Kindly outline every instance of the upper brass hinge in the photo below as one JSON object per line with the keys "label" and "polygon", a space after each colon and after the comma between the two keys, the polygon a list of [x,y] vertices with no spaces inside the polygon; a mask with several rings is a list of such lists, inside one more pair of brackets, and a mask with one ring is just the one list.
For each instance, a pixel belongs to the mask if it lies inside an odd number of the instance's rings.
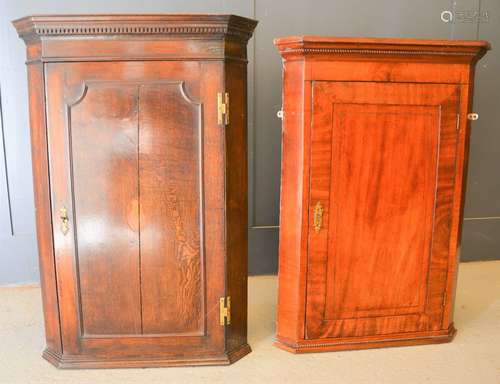
{"label": "upper brass hinge", "polygon": [[219,125],[223,125],[225,126],[229,124],[229,93],[225,92],[225,93],[220,92],[217,94],[218,114],[218,123]]}
{"label": "upper brass hinge", "polygon": [[230,325],[231,323],[231,300],[230,296],[226,297],[221,297],[220,300],[220,325],[224,326],[225,325]]}
{"label": "upper brass hinge", "polygon": [[459,131],[460,129],[460,114],[457,114],[457,119],[456,130]]}
{"label": "upper brass hinge", "polygon": [[444,295],[442,305],[444,307],[446,306],[447,298],[447,292],[445,292]]}

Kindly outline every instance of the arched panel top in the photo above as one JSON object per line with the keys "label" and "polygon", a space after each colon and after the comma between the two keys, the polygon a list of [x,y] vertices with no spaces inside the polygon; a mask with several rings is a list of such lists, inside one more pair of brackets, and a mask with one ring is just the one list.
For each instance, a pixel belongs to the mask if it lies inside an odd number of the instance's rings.
{"label": "arched panel top", "polygon": [[68,107],[72,107],[75,106],[81,102],[86,96],[88,90],[88,86],[85,82],[81,82],[83,83],[74,86],[66,87],[65,90],[65,100]]}

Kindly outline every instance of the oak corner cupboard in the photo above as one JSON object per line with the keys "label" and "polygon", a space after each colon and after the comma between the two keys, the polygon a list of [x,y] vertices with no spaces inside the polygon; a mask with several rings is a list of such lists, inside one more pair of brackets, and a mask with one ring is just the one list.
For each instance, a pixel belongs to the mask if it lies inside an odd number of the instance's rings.
{"label": "oak corner cupboard", "polygon": [[228,364],[251,352],[247,342],[247,267],[246,46],[257,21],[233,15],[158,15],[54,15],[26,17],[13,22],[27,46],[30,115],[37,230],[47,349],[42,355],[57,367],[131,367]]}
{"label": "oak corner cupboard", "polygon": [[295,353],[437,343],[451,341],[456,332],[452,322],[469,140],[469,121],[478,117],[471,110],[474,65],[490,47],[486,41],[465,41],[320,37],[307,36],[278,38],[275,43],[283,58],[283,139],[282,156],[277,346]]}

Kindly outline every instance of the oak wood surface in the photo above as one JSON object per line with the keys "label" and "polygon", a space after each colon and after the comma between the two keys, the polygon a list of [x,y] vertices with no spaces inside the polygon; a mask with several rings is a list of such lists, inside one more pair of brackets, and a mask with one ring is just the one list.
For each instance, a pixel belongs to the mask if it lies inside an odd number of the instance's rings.
{"label": "oak wood surface", "polygon": [[44,322],[47,347],[56,353],[62,354],[62,346],[61,333],[58,313],[59,309],[55,264],[53,249],[52,226],[50,187],[48,183],[49,173],[49,168],[46,131],[46,118],[44,98],[44,90],[45,76],[42,64],[28,66],[29,105],[30,115],[32,163],[33,175],[33,181],[36,215],[35,214],[39,257],[40,280],[42,291],[42,300],[44,312]]}
{"label": "oak wood surface", "polygon": [[139,216],[141,239],[141,265],[143,325],[143,333],[205,334],[204,284],[203,235],[206,226],[203,218],[202,156],[203,152],[201,103],[192,102],[184,92],[182,83],[153,84],[139,86],[140,116],[138,124],[141,143],[139,147],[140,211]]}
{"label": "oak wood surface", "polygon": [[[39,243],[48,347],[42,355],[55,365],[66,368],[229,364],[250,352],[246,337],[246,78],[246,44],[257,22],[235,16],[211,15],[80,15],[76,16],[40,16],[24,18],[14,23],[27,45],[31,106],[34,159],[39,161],[41,168],[34,164],[39,227]],[[235,113],[233,125],[224,126],[217,123],[217,92],[234,91],[231,110]],[[219,299],[232,294],[232,324],[220,325]],[[114,58],[93,55],[112,48]],[[62,218],[65,208],[68,219],[68,230],[64,230]],[[136,56],[136,43],[141,44],[141,54]],[[61,56],[51,55],[55,46]],[[157,43],[169,51],[156,50]],[[152,39],[156,44],[143,43]]]}
{"label": "oak wood surface", "polygon": [[[450,341],[455,334],[451,313],[455,287],[459,240],[469,126],[466,116],[470,110],[474,63],[490,48],[486,42],[316,37],[289,37],[275,40],[284,60],[282,189],[280,220],[280,254],[277,345],[292,352],[306,352],[418,344]],[[315,226],[315,208],[319,201],[323,210],[322,227],[318,232]]]}
{"label": "oak wood surface", "polygon": [[[137,169],[138,165],[137,150],[138,143],[137,120],[139,108],[135,87],[116,84],[104,85],[97,83],[86,86],[82,95],[75,101],[66,101],[69,136],[69,148],[72,178],[72,192],[75,235],[76,239],[75,252],[80,311],[81,331],[84,337],[111,334],[141,334],[140,276],[138,267],[140,257],[137,206],[139,194]],[[58,222],[58,210],[65,204],[60,197],[60,204],[54,207],[54,216]],[[62,148],[53,148],[52,157],[57,157]],[[48,89],[48,98],[54,100],[57,96],[51,95],[55,89]],[[53,180],[64,176],[55,174]],[[52,137],[58,134],[51,128]],[[54,122],[49,116],[49,125]],[[65,135],[66,124],[62,128]],[[48,82],[52,80],[49,74]]]}
{"label": "oak wood surface", "polygon": [[[226,266],[228,275],[227,284],[227,291],[233,302],[244,303],[243,308],[247,306],[247,287],[248,264],[239,262],[243,258],[247,261],[248,253],[248,196],[240,191],[248,191],[248,168],[246,151],[247,147],[247,133],[246,129],[247,109],[247,94],[244,90],[247,79],[246,66],[240,62],[231,61],[226,63],[225,80],[226,88],[230,96],[229,112],[231,129],[226,130],[225,136],[226,158],[226,167],[225,171],[227,184],[226,193],[226,200],[228,208],[226,217],[227,223],[226,243],[228,252]],[[232,313],[231,321],[233,325],[226,330],[227,344],[229,350],[236,350],[242,343],[246,342],[247,334],[247,315],[245,311],[237,310]]]}

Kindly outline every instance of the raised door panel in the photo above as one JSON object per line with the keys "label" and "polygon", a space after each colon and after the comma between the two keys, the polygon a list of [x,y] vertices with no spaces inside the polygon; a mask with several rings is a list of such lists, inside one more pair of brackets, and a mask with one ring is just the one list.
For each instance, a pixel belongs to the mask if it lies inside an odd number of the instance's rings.
{"label": "raised door panel", "polygon": [[139,195],[137,150],[138,146],[138,115],[139,107],[136,86],[98,83],[86,85],[81,96],[68,105],[68,126],[71,149],[70,157],[73,183],[73,210],[76,244],[75,253],[79,287],[81,332],[84,336],[114,334],[141,334],[139,221],[137,213]]}
{"label": "raised door panel", "polygon": [[202,122],[201,105],[190,100],[186,95],[181,83],[140,86],[141,111],[139,121],[141,143],[139,157],[140,195],[141,257],[143,324],[144,333],[181,333],[204,334],[204,302],[202,287],[204,283],[203,268],[203,230],[201,157],[202,153]]}
{"label": "raised door panel", "polygon": [[[175,355],[190,350],[216,354],[224,350],[224,328],[219,325],[218,311],[219,297],[224,296],[224,262],[218,247],[223,238],[223,226],[214,224],[211,231],[205,234],[205,221],[221,222],[223,210],[223,178],[216,177],[223,169],[223,132],[217,124],[215,106],[219,65],[190,62],[136,63],[98,63],[50,64],[47,68],[48,135],[52,193],[57,276],[64,350],[68,354],[133,356],[140,352],[144,355]],[[67,210],[68,230],[61,218],[63,208]],[[210,178],[213,182],[205,188],[202,181]],[[206,105],[215,113],[204,113]]]}
{"label": "raised door panel", "polygon": [[453,85],[314,82],[311,141],[310,222],[308,245],[308,260],[306,326],[306,338],[337,338],[438,330],[442,328],[442,307],[445,290],[457,138],[457,120],[459,87]]}

